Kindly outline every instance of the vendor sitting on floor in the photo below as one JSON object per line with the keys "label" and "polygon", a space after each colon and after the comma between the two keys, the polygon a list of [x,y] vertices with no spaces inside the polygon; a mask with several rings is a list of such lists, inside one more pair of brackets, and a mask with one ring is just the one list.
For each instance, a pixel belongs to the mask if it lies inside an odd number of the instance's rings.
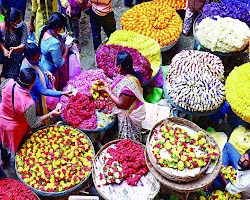
{"label": "vendor sitting on floor", "polygon": [[226,165],[227,167],[231,162],[231,164],[237,171],[236,183],[232,183],[226,179],[224,177],[221,172],[220,174],[215,180],[212,186],[216,189],[223,189],[227,190],[230,194],[235,194],[243,192],[242,193],[243,199],[249,199],[250,197],[250,148],[242,155],[236,150],[232,144],[228,143],[227,142],[223,150],[222,165]]}

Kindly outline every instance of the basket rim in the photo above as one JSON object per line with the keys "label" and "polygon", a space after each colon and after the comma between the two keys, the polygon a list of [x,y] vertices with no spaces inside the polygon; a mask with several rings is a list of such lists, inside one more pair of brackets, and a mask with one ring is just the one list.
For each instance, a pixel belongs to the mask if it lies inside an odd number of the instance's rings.
{"label": "basket rim", "polygon": [[162,170],[162,169],[156,162],[152,155],[152,153],[150,150],[150,144],[149,146],[150,140],[153,136],[153,130],[157,127],[164,123],[164,122],[171,123],[188,126],[190,128],[197,132],[199,132],[192,127],[185,124],[181,123],[182,121],[190,124],[201,131],[203,131],[206,135],[206,140],[208,137],[211,141],[211,137],[212,138],[212,142],[215,144],[219,151],[220,151],[218,144],[213,140],[212,136],[211,136],[204,130],[197,125],[190,121],[182,118],[176,117],[171,117],[173,118],[168,118],[161,121],[156,124],[151,130],[148,136],[146,144],[146,148],[149,158],[150,161],[156,170],[163,176],[168,179],[183,182],[189,182],[199,178],[201,176],[205,173],[209,166],[211,162],[211,158],[210,158],[208,163],[203,167],[202,167],[200,172],[195,176],[194,177],[190,176],[179,176],[167,173],[166,171]]}
{"label": "basket rim", "polygon": [[[85,179],[84,181],[73,187],[63,191],[59,192],[49,192],[43,191],[36,189],[25,182],[21,177],[18,172],[17,168],[17,164],[16,157],[18,154],[20,150],[16,152],[15,159],[15,168],[16,174],[19,180],[31,189],[34,193],[39,195],[53,197],[57,197],[72,193],[73,192],[83,186],[89,179],[92,171],[90,173]],[[53,127],[58,125],[60,126],[64,126],[75,129],[79,131],[84,134],[84,135],[88,140],[92,148],[94,157],[95,157],[95,152],[94,147],[91,140],[90,139],[87,135],[86,133],[85,133],[81,130],[77,128],[75,128],[69,125],[53,124],[52,125],[44,126],[34,130],[30,136],[28,137],[31,137],[33,133],[38,132],[36,131],[41,130],[49,127]],[[94,162],[94,160],[92,165],[93,167]]]}
{"label": "basket rim", "polygon": [[[95,162],[96,160],[103,151],[108,147],[113,144],[115,144],[124,139],[115,139],[117,140],[113,140],[105,144],[97,153],[94,158],[94,160],[92,168],[92,176],[94,185],[99,194],[105,199],[108,200],[108,198],[101,192],[97,186],[96,179],[97,177],[95,171],[95,166],[96,168]],[[146,146],[143,144],[137,141],[133,140],[130,141],[141,146],[144,150],[144,155],[146,151]],[[157,193],[155,193],[154,199],[155,197],[158,193],[160,189],[160,186]],[[158,181],[157,178],[156,180]]]}

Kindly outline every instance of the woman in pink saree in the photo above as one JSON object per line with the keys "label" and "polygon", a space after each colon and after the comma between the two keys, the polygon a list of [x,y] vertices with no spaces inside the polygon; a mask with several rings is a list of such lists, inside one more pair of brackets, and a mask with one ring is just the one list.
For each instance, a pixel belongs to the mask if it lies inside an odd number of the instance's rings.
{"label": "woman in pink saree", "polygon": [[123,51],[118,53],[117,58],[117,65],[120,69],[120,73],[124,76],[119,76],[115,78],[113,83],[111,86],[111,90],[105,87],[102,90],[106,92],[116,104],[115,109],[114,107],[113,113],[118,115],[118,126],[119,130],[118,137],[121,138],[129,138],[132,140],[136,140],[141,141],[141,122],[145,119],[146,113],[143,96],[142,88],[138,79],[140,78],[138,74],[134,71],[132,58],[130,54]]}
{"label": "woman in pink saree", "polygon": [[19,145],[25,136],[28,136],[30,132],[30,128],[36,128],[42,125],[44,121],[52,116],[61,114],[56,109],[47,114],[40,117],[36,117],[36,106],[34,101],[30,95],[30,90],[33,86],[35,82],[36,76],[35,70],[30,68],[21,70],[17,82],[12,79],[7,79],[0,85],[0,89],[2,98],[2,103],[0,103],[0,144],[2,164],[5,169],[7,167],[10,156],[7,152],[7,150],[11,152],[16,153],[18,149]]}

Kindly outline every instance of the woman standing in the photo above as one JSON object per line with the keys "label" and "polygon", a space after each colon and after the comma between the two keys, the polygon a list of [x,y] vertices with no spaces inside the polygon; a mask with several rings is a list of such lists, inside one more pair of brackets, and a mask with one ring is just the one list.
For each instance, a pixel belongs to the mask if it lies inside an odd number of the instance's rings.
{"label": "woman standing", "polygon": [[16,79],[20,71],[20,65],[23,59],[22,54],[26,44],[28,35],[27,34],[27,28],[26,24],[22,21],[22,16],[19,10],[15,9],[16,8],[12,8],[6,12],[5,20],[6,26],[5,24],[5,29],[2,34],[4,38],[3,41],[0,41],[0,47],[4,53],[5,59],[4,63],[3,68],[2,76],[6,78],[11,78]]}
{"label": "woman standing", "polygon": [[0,141],[1,155],[3,163],[3,167],[6,167],[8,163],[9,157],[7,154],[7,150],[3,150],[3,148],[10,150],[15,153],[17,152],[20,142],[21,144],[22,139],[29,135],[30,128],[36,128],[42,125],[43,122],[48,119],[52,116],[57,116],[61,113],[57,110],[54,110],[47,114],[39,117],[36,116],[36,106],[34,101],[30,95],[30,91],[34,84],[36,78],[36,74],[34,69],[22,69],[16,82],[12,79],[6,79],[0,86],[0,90],[2,98],[2,103],[0,103]]}
{"label": "woman standing", "polygon": [[116,105],[113,112],[114,114],[118,114],[118,126],[119,130],[118,137],[121,138],[129,138],[132,140],[141,140],[141,122],[146,118],[146,113],[143,96],[143,92],[140,83],[138,79],[140,79],[139,74],[136,73],[133,68],[133,63],[131,55],[128,53],[123,51],[118,53],[117,58],[117,66],[120,70],[120,73],[125,76],[120,76],[116,78],[111,86],[111,90],[105,87],[101,90],[106,92],[109,95]]}
{"label": "woman standing", "polygon": [[[41,53],[39,48],[36,44],[32,43],[28,43],[25,48],[24,53],[25,57],[22,63],[21,68],[22,69],[28,68],[32,68],[35,70],[36,74],[36,81],[30,92],[31,97],[32,97],[36,104],[37,110],[37,115],[43,115],[48,113],[48,109],[46,103],[46,96],[55,97],[59,97],[63,95],[70,96],[72,92],[66,91],[60,91],[49,89],[50,88],[50,84],[52,84],[54,78],[52,74],[47,70],[45,71],[43,67],[39,63],[41,57]],[[53,100],[56,101],[56,99]]]}
{"label": "woman standing", "polygon": [[[55,12],[58,12],[58,0],[32,0],[32,15],[30,25],[30,32],[34,32],[35,30],[35,35],[37,42],[39,39],[38,34],[41,27],[45,25],[45,21],[46,23],[48,21],[50,16]],[[67,0],[60,0],[61,5],[66,9],[66,14],[69,15],[71,14],[71,7]],[[35,26],[34,24],[35,21]]]}
{"label": "woman standing", "polygon": [[[59,34],[65,25],[66,23],[66,18],[64,17],[59,13],[53,13],[49,19],[46,25],[40,29],[39,40],[39,46],[41,49],[42,55],[41,60],[41,64],[44,68],[45,70],[49,70],[53,75],[54,76],[56,76],[56,80],[55,88],[58,90],[62,90],[63,88],[67,83],[69,77],[68,76],[68,68],[66,63],[66,59],[68,55],[69,51],[71,47],[66,45],[65,44],[60,34]],[[57,77],[56,75],[58,72]]]}

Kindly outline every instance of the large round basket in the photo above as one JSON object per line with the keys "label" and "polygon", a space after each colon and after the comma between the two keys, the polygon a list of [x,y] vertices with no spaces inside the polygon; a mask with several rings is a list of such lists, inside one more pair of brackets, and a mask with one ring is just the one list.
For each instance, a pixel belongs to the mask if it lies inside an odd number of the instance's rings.
{"label": "large round basket", "polygon": [[[19,180],[24,184],[30,188],[35,194],[48,197],[58,197],[66,195],[69,195],[75,191],[82,188],[84,185],[89,179],[91,175],[91,172],[88,176],[84,181],[77,185],[67,190],[60,192],[47,192],[39,190],[36,189],[26,183],[21,177],[18,172],[17,167],[17,163],[15,160],[15,166],[16,174]],[[60,125],[60,126],[64,126],[75,129],[82,133],[86,138],[91,146],[93,151],[94,156],[95,154],[95,152],[94,147],[91,141],[87,135],[81,130],[76,128],[71,127],[73,126],[64,125]],[[41,130],[48,127],[53,127],[57,125],[51,125],[49,126],[45,126],[40,128],[33,132],[40,130]],[[16,157],[18,153],[17,151],[16,155]]]}
{"label": "large round basket", "polygon": [[221,109],[225,102],[225,99],[223,102],[219,107],[213,110],[206,111],[202,112],[196,111],[190,111],[183,108],[175,104],[169,96],[167,92],[167,91],[166,87],[167,88],[169,83],[168,82],[165,77],[164,81],[163,92],[166,99],[170,102],[172,106],[176,108],[178,110],[189,115],[198,116],[207,116],[211,115],[215,113]]}
{"label": "large round basket", "polygon": [[178,182],[171,180],[168,179],[162,176],[154,167],[150,161],[147,152],[145,151],[146,162],[149,169],[153,174],[156,179],[162,184],[172,190],[179,192],[185,192],[189,193],[190,192],[194,192],[199,190],[211,184],[218,175],[222,164],[222,156],[219,156],[218,161],[215,166],[215,167],[211,173],[205,174],[198,179],[191,182]]}
{"label": "large round basket", "polygon": [[[95,187],[100,195],[105,199],[107,200],[110,198],[107,198],[105,194],[100,190],[97,184],[97,183],[96,179],[99,178],[99,174],[98,176],[95,171],[96,167],[96,165],[95,164],[101,153],[107,148],[111,145],[114,144],[118,143],[121,139],[117,139],[119,140],[114,140],[104,145],[97,153],[94,159],[94,163],[92,167],[92,174],[93,180]],[[155,189],[154,192],[154,196],[153,196],[149,199],[154,199],[155,195],[156,196],[160,189],[160,185],[157,180],[158,185]],[[134,143],[140,145],[145,151],[145,145],[141,144],[142,143],[135,141],[131,141]]]}
{"label": "large round basket", "polygon": [[166,46],[160,48],[161,52],[164,52],[171,49],[172,48],[177,44],[180,38],[180,36],[176,41]]}
{"label": "large round basket", "polygon": [[182,118],[176,117],[172,117],[174,118],[169,118],[161,121],[156,124],[152,129],[149,134],[146,144],[146,148],[149,158],[150,162],[152,163],[154,167],[161,175],[170,180],[177,182],[188,182],[193,181],[198,179],[205,173],[209,166],[211,162],[211,158],[209,161],[205,166],[203,166],[198,174],[194,176],[180,176],[168,173],[165,171],[157,164],[155,159],[150,149],[150,140],[154,134],[154,129],[161,126],[162,125],[171,124],[182,125],[187,127],[197,132],[199,131],[203,131],[205,133],[206,139],[209,142],[211,142],[216,145],[216,146],[219,151],[219,147],[215,140],[204,130],[192,122],[188,120]]}
{"label": "large round basket", "polygon": [[[162,55],[161,57],[161,63],[158,70],[157,71],[155,75],[151,77],[151,79],[143,83],[141,83],[142,88],[143,87],[149,85],[149,83],[150,83],[156,78],[160,71],[162,64]],[[105,41],[100,44],[98,48],[100,48],[100,47],[108,42],[108,39],[105,40]],[[98,70],[99,68],[97,66],[96,53],[95,55],[95,65]],[[175,46],[174,45],[179,41],[174,42],[176,43],[169,44],[171,45]],[[162,50],[161,51],[162,53]]]}
{"label": "large round basket", "polygon": [[207,52],[209,52],[215,55],[223,57],[226,56],[234,56],[245,51],[247,49],[248,41],[249,43],[249,38],[246,40],[245,40],[244,44],[238,51],[225,53],[216,51],[212,51],[209,49],[203,46],[199,41],[197,37],[196,33],[198,30],[198,21],[197,23],[198,19],[202,16],[200,14],[195,20],[193,24],[193,33],[195,41],[200,48]]}

